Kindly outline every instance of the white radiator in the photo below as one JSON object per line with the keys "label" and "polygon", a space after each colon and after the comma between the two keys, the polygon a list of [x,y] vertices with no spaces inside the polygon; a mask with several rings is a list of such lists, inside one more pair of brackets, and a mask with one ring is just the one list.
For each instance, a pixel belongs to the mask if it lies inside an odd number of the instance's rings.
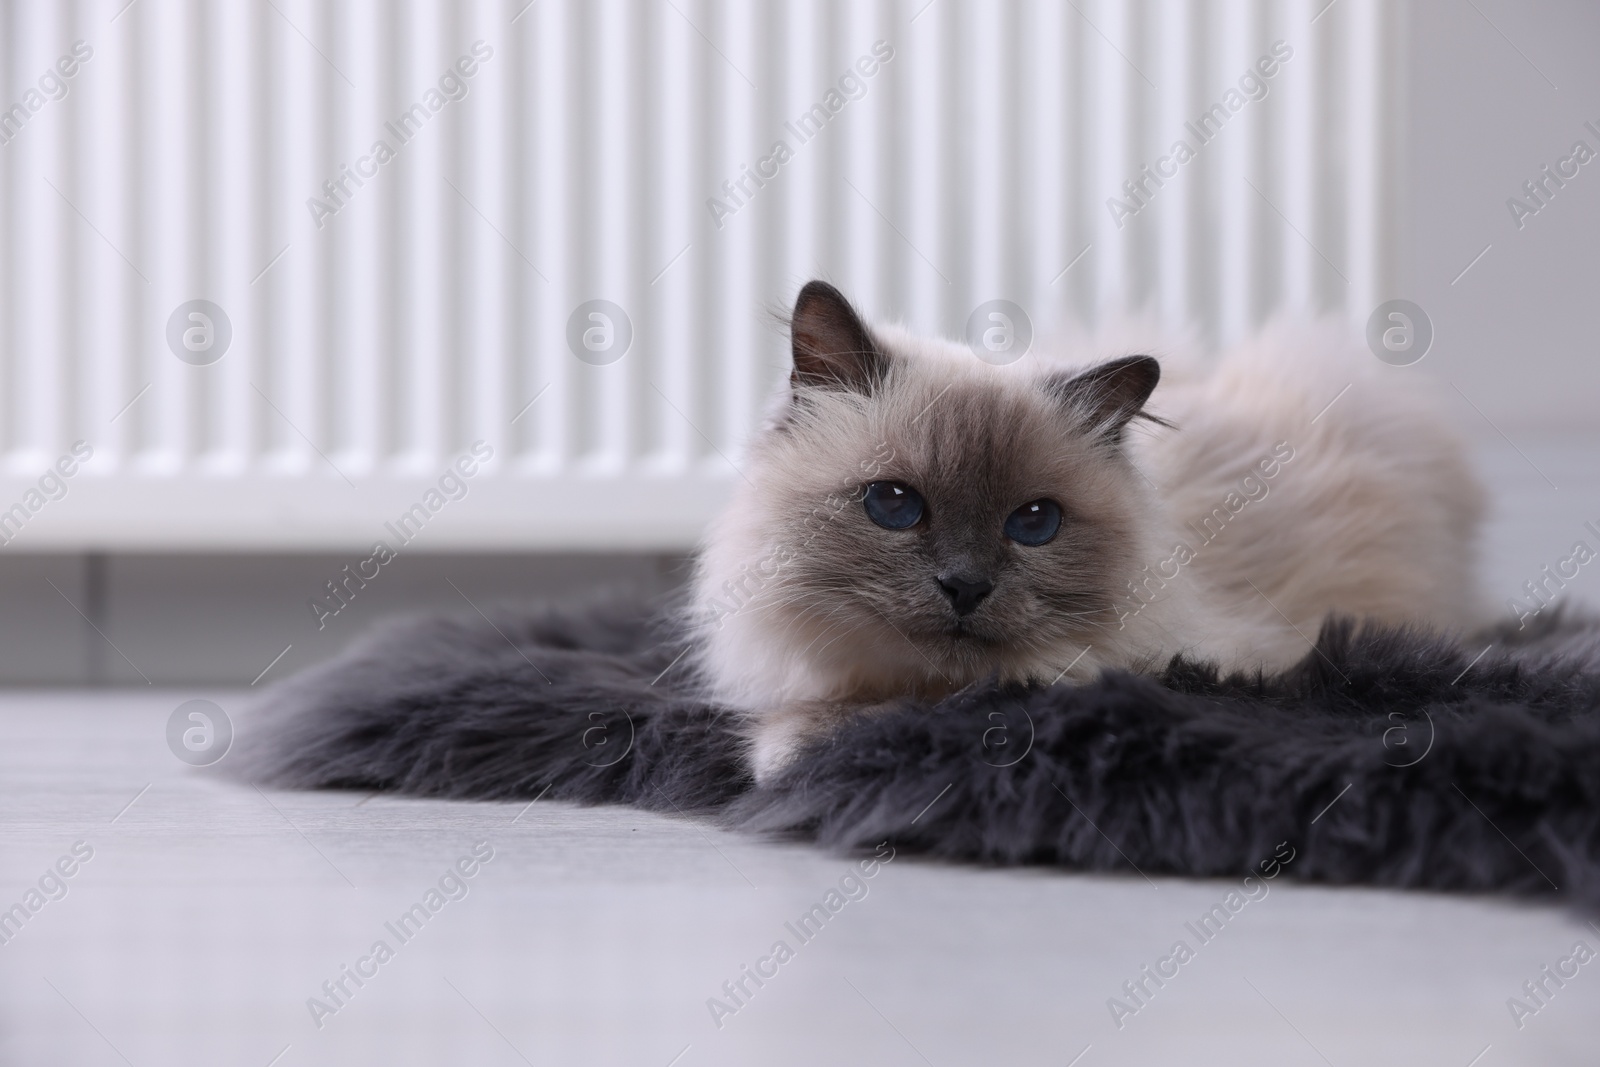
{"label": "white radiator", "polygon": [[[0,537],[10,552],[98,548],[240,549],[368,546],[437,487],[455,459],[481,440],[493,454],[413,539],[418,547],[684,548],[737,476],[741,445],[788,354],[772,317],[811,276],[831,278],[871,314],[958,337],[980,302],[1005,298],[1026,310],[1036,334],[1120,300],[1229,338],[1284,304],[1340,312],[1359,324],[1394,282],[1402,13],[1376,0],[1134,3],[1053,0],[753,3],[748,0],[509,0],[505,3],[110,0],[62,4],[15,1],[4,6],[0,133],[0,442]],[[81,440],[93,455],[70,478],[46,473]],[[1272,76],[1240,81],[1281,40]],[[1170,156],[1180,138],[1198,150],[1183,163]]]}

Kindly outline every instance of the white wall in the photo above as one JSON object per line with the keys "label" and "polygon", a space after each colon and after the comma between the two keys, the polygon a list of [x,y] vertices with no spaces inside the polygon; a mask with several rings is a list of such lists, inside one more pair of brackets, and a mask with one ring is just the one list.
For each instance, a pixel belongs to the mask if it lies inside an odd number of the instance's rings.
{"label": "white wall", "polygon": [[[1406,223],[1410,231],[1406,294],[1427,310],[1436,328],[1435,348],[1419,367],[1438,376],[1470,431],[1487,439],[1498,439],[1496,428],[1520,444],[1534,436],[1570,433],[1596,437],[1600,422],[1600,157],[1588,165],[1519,230],[1505,203],[1546,164],[1555,165],[1579,138],[1600,154],[1600,137],[1583,126],[1587,119],[1600,128],[1600,5],[1576,0],[1418,0],[1413,7],[1409,39],[1411,94]],[[1454,280],[1486,246],[1490,251],[1458,281]],[[1482,416],[1461,401],[1451,382],[1484,412]]]}

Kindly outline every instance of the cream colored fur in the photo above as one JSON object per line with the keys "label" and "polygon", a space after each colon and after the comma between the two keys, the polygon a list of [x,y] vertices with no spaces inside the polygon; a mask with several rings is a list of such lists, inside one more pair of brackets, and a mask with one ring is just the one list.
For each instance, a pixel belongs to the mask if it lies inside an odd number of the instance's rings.
{"label": "cream colored fur", "polygon": [[[1161,341],[1147,325],[1121,324],[1093,338],[1077,360],[1086,363],[1134,350],[1161,357],[1164,378],[1145,409],[1176,424],[1177,430],[1135,428],[1130,445],[1136,463],[1155,488],[1159,527],[1169,540],[1184,540],[1185,528],[1234,493],[1251,464],[1285,441],[1295,455],[1267,485],[1261,510],[1196,551],[1192,583],[1180,576],[1137,641],[1153,643],[1158,662],[1182,650],[1238,668],[1287,666],[1305,655],[1323,620],[1330,614],[1458,632],[1478,628],[1489,620],[1476,584],[1476,553],[1485,500],[1461,440],[1439,408],[1438,383],[1415,370],[1384,365],[1337,323],[1280,320],[1211,361],[1190,342]],[[1128,666],[1131,646],[1115,650],[1100,666]],[[1060,355],[1043,363],[1075,362]]]}

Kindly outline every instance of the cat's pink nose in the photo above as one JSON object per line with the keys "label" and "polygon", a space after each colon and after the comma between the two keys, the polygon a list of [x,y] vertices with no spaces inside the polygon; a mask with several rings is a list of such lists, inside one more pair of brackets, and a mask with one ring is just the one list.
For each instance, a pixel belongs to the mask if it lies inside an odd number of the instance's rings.
{"label": "cat's pink nose", "polygon": [[975,578],[952,573],[938,575],[938,583],[951,601],[953,608],[958,616],[966,616],[976,609],[980,603],[994,588],[993,583],[985,578]]}

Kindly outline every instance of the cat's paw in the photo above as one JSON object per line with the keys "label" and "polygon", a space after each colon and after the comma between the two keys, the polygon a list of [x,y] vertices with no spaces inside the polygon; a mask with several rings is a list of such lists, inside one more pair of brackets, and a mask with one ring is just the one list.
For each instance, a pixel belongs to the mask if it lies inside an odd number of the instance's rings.
{"label": "cat's paw", "polygon": [[859,702],[807,701],[792,703],[752,717],[743,731],[749,743],[747,756],[758,785],[770,784],[794,763],[808,745],[826,738],[861,716],[883,713],[901,706],[900,700],[881,702]]}
{"label": "cat's paw", "polygon": [[780,712],[757,722],[750,731],[749,758],[757,785],[768,784],[778,777],[795,759],[808,735],[803,717],[789,712]]}
{"label": "cat's paw", "polygon": [[753,718],[745,730],[750,744],[748,755],[757,784],[769,784],[793,763],[807,744],[824,737],[839,727],[856,709],[851,706],[819,701],[807,701],[788,704]]}

